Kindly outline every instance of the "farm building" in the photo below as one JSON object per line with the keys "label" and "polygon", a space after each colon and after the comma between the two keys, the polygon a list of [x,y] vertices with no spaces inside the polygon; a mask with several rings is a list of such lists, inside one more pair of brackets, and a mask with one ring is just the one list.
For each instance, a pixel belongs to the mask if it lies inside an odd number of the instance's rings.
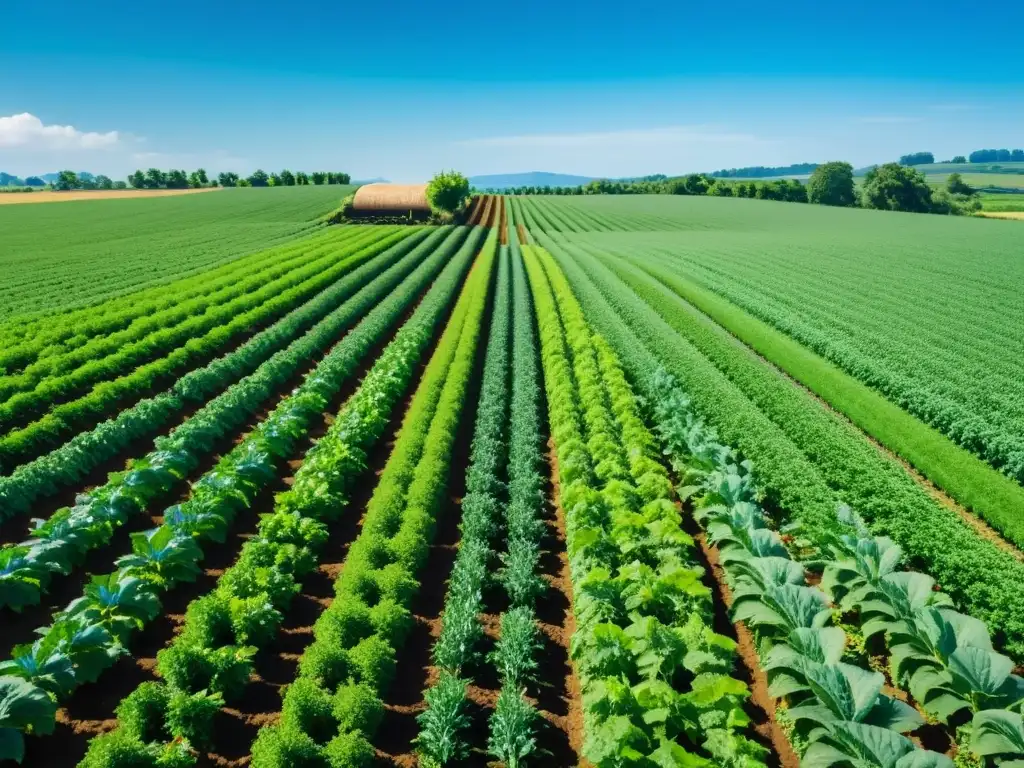
{"label": "farm building", "polygon": [[349,215],[353,217],[381,217],[406,216],[416,219],[426,219],[430,216],[431,208],[426,195],[426,185],[405,185],[381,183],[363,185],[356,191]]}

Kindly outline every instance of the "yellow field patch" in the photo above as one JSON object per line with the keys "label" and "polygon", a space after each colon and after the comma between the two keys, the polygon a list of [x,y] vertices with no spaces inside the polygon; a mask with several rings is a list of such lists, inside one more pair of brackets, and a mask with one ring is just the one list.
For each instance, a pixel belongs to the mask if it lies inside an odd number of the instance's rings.
{"label": "yellow field patch", "polygon": [[89,190],[61,192],[57,191],[48,191],[28,193],[6,193],[0,194],[0,204],[45,203],[85,200],[115,199],[171,196],[218,191],[220,187],[206,187],[208,188],[155,190]]}
{"label": "yellow field patch", "polygon": [[989,211],[983,211],[978,214],[984,217],[1017,220],[1024,220],[1024,211],[1009,211],[1005,212]]}

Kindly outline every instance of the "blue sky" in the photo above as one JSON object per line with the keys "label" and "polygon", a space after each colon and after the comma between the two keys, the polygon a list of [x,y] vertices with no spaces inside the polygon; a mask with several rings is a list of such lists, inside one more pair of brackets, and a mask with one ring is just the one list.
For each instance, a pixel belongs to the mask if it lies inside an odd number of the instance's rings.
{"label": "blue sky", "polygon": [[422,180],[444,166],[475,174],[538,170],[612,176],[686,172],[736,166],[844,159],[860,166],[922,149],[946,157],[986,146],[1024,146],[1024,78],[1013,40],[1024,26],[1024,4],[1003,4],[996,13],[971,11],[963,3],[889,2],[605,2],[372,3],[181,0],[170,3],[5,0],[0,7],[5,62],[0,69],[0,170],[22,174],[70,167],[122,177],[136,167],[196,167],[220,170],[329,168],[404,181]]}

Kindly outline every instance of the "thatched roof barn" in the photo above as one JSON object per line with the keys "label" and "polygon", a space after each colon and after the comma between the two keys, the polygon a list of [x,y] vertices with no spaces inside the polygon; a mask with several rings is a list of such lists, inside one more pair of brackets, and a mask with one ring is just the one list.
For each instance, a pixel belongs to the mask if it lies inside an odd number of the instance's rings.
{"label": "thatched roof barn", "polygon": [[427,218],[432,211],[426,195],[426,185],[405,185],[381,183],[363,185],[355,192],[350,215],[357,217],[364,216],[411,216],[415,218]]}

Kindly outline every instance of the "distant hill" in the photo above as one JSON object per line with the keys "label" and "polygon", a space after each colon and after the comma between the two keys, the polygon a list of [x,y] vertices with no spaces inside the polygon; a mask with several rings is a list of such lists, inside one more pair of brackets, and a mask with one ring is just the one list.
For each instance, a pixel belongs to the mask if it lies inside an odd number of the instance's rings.
{"label": "distant hill", "polygon": [[510,187],[565,187],[582,185],[593,181],[596,177],[579,176],[575,175],[535,171],[523,173],[488,175],[470,177],[469,181],[472,186],[479,189],[502,189]]}
{"label": "distant hill", "polygon": [[9,174],[5,172],[0,172],[0,186],[22,186],[24,183],[23,179],[17,176]]}

